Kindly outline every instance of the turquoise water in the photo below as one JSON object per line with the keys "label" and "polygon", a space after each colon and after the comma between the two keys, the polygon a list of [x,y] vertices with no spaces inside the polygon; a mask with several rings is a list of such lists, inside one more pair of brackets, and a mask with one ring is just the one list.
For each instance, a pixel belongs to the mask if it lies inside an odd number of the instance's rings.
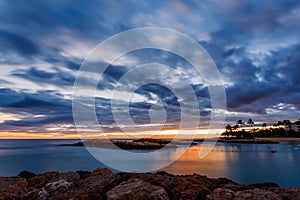
{"label": "turquoise water", "polygon": [[[171,165],[163,169],[171,173],[180,174],[198,173],[212,177],[226,177],[240,183],[247,184],[261,182],[274,182],[283,187],[293,187],[300,186],[300,143],[261,144],[240,144],[218,143],[210,153],[205,158],[201,159],[198,158],[200,145],[191,147],[187,151],[181,158]],[[10,176],[17,175],[20,171],[25,170],[37,173],[42,173],[48,171],[69,171],[86,170],[90,171],[98,167],[107,167],[97,160],[83,147],[59,146],[59,144],[78,142],[78,140],[0,140],[0,176]],[[172,158],[172,155],[179,150],[175,148],[167,150],[165,156],[156,158],[148,162],[138,162],[133,163],[129,160],[122,163],[127,166],[134,165],[135,169],[140,168],[141,170],[150,163],[154,165]],[[111,159],[118,161],[118,150],[115,150],[114,155],[111,155]],[[271,153],[272,149],[276,150],[276,153]],[[204,145],[201,150],[206,150]]]}

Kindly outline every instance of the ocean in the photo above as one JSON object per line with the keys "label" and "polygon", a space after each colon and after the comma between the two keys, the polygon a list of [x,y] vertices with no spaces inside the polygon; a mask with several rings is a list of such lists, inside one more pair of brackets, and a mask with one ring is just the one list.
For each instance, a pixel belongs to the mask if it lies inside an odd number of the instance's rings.
{"label": "ocean", "polygon": [[[200,145],[190,147],[177,161],[161,170],[176,174],[188,174],[197,173],[211,177],[225,177],[242,184],[247,184],[265,182],[274,182],[283,187],[293,187],[300,186],[300,143],[293,143],[283,142],[279,144],[257,144],[217,143],[213,149],[204,159],[198,158]],[[49,171],[61,171],[59,172],[84,170],[89,171],[99,167],[108,167],[92,156],[86,148],[73,146],[61,146],[61,144],[72,144],[80,140],[60,140],[56,139],[36,140],[27,139],[29,140],[0,140],[0,176],[14,176],[24,170],[30,171],[36,173],[41,173]],[[157,165],[171,158],[176,151],[181,147],[167,150],[166,155],[162,157],[154,157],[148,162],[133,162],[129,159],[122,162],[129,168],[131,167],[142,170],[150,165]],[[115,162],[119,161],[119,150],[115,150],[110,156]],[[105,153],[105,149],[99,149],[99,151]],[[276,150],[276,153],[272,153],[271,150]],[[206,150],[204,146],[202,150]]]}

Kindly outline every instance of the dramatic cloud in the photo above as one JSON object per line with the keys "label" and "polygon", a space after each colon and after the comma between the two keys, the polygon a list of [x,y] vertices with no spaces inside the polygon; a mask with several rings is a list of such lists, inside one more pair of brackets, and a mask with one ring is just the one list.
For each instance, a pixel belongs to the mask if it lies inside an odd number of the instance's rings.
{"label": "dramatic cloud", "polygon": [[[228,111],[224,111],[230,124],[240,118],[246,119],[251,118],[260,121],[272,122],[285,118],[292,120],[300,119],[300,28],[300,1],[295,1],[213,1],[95,1],[29,1],[4,0],[0,2],[0,114],[0,131],[7,132],[55,133],[60,136],[66,134],[73,134],[75,130],[72,113],[72,94],[77,72],[83,60],[98,43],[113,35],[125,30],[147,26],[154,26],[173,29],[184,33],[199,42],[213,59],[221,73],[226,90]],[[209,122],[211,110],[210,96],[205,81],[186,60],[172,53],[154,49],[144,49],[131,52],[112,62],[100,79],[93,69],[87,71],[85,79],[88,95],[95,95],[95,102],[98,120],[106,131],[119,131],[111,111],[111,99],[114,89],[118,87],[120,78],[136,66],[154,62],[170,66],[176,73],[176,76],[163,70],[159,71],[148,70],[139,75],[139,79],[164,78],[165,82],[173,84],[177,90],[183,93],[188,89],[181,83],[183,79],[188,81],[197,95],[199,109],[190,111],[190,117],[193,118],[196,112],[201,115],[201,126],[205,126]],[[159,102],[167,112],[167,127],[176,127],[180,119],[180,103],[190,104],[191,99],[181,99],[166,87],[156,84],[147,84],[135,89],[135,93],[131,98],[129,109],[130,115],[135,123],[152,127],[157,125],[150,118],[153,106]],[[123,101],[131,93],[127,92],[137,85],[127,81],[126,89],[117,92],[118,110],[126,109],[127,102]],[[96,90],[91,87],[99,79]],[[165,41],[172,41],[166,35]],[[108,59],[112,52],[107,52]]]}

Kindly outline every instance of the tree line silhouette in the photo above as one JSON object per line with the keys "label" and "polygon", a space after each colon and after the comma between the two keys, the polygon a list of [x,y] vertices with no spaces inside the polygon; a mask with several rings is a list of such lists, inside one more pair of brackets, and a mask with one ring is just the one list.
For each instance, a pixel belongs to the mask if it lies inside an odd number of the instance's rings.
{"label": "tree line silhouette", "polygon": [[225,127],[225,131],[221,134],[223,137],[230,138],[245,138],[266,137],[300,137],[300,134],[290,129],[291,121],[289,120],[277,121],[279,122],[272,124],[274,125],[268,127],[266,123],[262,123],[261,127],[257,126],[254,127],[255,122],[250,118],[249,120],[245,122],[241,119],[237,121],[234,125],[227,124]]}

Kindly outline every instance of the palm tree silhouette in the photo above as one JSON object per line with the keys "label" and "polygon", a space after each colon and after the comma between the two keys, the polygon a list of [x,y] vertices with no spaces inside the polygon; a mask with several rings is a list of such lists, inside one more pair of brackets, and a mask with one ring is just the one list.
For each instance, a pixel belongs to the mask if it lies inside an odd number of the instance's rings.
{"label": "palm tree silhouette", "polygon": [[254,122],[251,118],[247,121],[247,125],[248,123],[251,127],[252,129]]}
{"label": "palm tree silhouette", "polygon": [[232,126],[229,124],[227,124],[225,128],[226,129],[225,133],[225,137],[226,135],[227,137],[232,134]]}
{"label": "palm tree silhouette", "polygon": [[239,127],[243,127],[242,126],[244,123],[241,119],[237,121],[236,124],[237,125],[239,125]]}

